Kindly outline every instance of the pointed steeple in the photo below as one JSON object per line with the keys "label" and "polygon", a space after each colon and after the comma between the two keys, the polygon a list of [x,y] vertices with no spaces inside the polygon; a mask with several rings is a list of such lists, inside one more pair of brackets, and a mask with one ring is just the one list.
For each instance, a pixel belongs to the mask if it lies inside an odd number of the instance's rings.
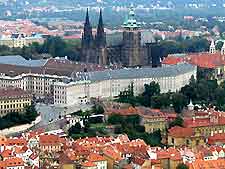
{"label": "pointed steeple", "polygon": [[99,47],[105,47],[106,45],[106,38],[104,30],[104,27],[102,15],[102,10],[100,9],[99,17],[99,21],[97,29],[96,40],[95,38],[96,42],[96,46]]}
{"label": "pointed steeple", "polygon": [[84,28],[82,36],[82,46],[85,47],[89,48],[90,47],[93,45],[93,41],[92,28],[91,23],[90,25],[89,14],[88,10],[87,8],[86,16],[85,25],[84,23]]}

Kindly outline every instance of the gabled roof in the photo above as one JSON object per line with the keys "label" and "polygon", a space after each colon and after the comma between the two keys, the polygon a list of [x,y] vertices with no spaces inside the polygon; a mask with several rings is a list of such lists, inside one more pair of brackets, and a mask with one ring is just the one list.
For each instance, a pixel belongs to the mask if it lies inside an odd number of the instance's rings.
{"label": "gabled roof", "polygon": [[60,141],[60,137],[56,135],[51,134],[47,135],[49,134],[43,134],[45,135],[40,135],[39,140],[39,144],[42,145],[51,145],[60,144],[61,142]]}
{"label": "gabled roof", "polygon": [[168,134],[169,136],[178,137],[189,137],[193,136],[194,132],[192,128],[186,128],[178,126],[174,126],[176,127],[171,127],[173,128],[169,129],[169,133]]}
{"label": "gabled roof", "polygon": [[83,165],[81,166],[86,167],[96,167],[96,164],[90,161],[88,161],[81,164]]}
{"label": "gabled roof", "polygon": [[212,160],[208,160],[206,161],[198,159],[197,160],[192,163],[191,163],[189,168],[192,169],[204,169],[202,168],[207,169],[223,169],[225,166],[225,161],[224,159]]}
{"label": "gabled roof", "polygon": [[5,161],[7,167],[13,167],[24,166],[24,163],[22,159],[21,158],[13,157],[15,158],[10,158],[6,160]]}
{"label": "gabled roof", "polygon": [[105,158],[102,156],[96,153],[92,153],[88,156],[87,160],[88,158],[88,161],[94,162],[101,161],[105,161]]}
{"label": "gabled roof", "polygon": [[7,149],[5,150],[0,154],[3,158],[3,159],[6,158],[14,156],[13,155],[13,154],[12,150]]}

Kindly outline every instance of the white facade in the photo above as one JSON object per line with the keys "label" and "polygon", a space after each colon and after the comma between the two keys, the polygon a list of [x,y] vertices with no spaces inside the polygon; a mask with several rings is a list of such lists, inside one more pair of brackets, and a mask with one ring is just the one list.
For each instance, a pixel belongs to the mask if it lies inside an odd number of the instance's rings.
{"label": "white facade", "polygon": [[62,80],[62,79],[66,79],[70,80],[70,78],[68,77],[52,75],[40,74],[28,73],[26,74],[22,74],[14,77],[6,76],[5,74],[1,74],[0,77],[0,88],[2,88],[11,87],[9,86],[20,88],[26,91],[29,91],[37,96],[42,96],[50,94],[53,94],[53,86],[55,82],[58,82]]}
{"label": "white facade", "polygon": [[177,73],[173,76],[174,75],[166,76],[150,77],[129,78],[111,79],[107,79],[95,81],[85,80],[75,82],[67,83],[59,82],[54,84],[54,104],[59,105],[65,106],[77,104],[83,104],[87,102],[91,98],[106,98],[118,96],[120,92],[126,90],[133,81],[134,87],[134,94],[137,95],[143,92],[145,84],[149,84],[153,81],[159,83],[162,93],[165,93],[169,91],[174,92],[178,91],[184,86],[189,83],[191,76],[194,76],[196,79],[197,67],[192,66],[192,68],[184,73]]}
{"label": "white facade", "polygon": [[100,169],[107,169],[107,161],[95,161],[97,162],[93,162],[97,167],[95,168]]}

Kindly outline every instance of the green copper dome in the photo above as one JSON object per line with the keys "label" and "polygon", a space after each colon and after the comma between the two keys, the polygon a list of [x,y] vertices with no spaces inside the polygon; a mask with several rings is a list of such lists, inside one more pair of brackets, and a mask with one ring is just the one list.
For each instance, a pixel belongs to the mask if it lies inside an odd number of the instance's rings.
{"label": "green copper dome", "polygon": [[140,28],[140,22],[137,22],[135,18],[135,15],[134,8],[135,7],[131,6],[127,17],[126,18],[122,26],[122,27],[127,29],[131,29],[131,30]]}

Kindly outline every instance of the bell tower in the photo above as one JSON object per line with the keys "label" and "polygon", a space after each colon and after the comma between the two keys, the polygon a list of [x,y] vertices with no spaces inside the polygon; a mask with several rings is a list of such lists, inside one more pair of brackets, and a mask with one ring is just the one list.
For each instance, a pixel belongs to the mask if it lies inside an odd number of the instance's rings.
{"label": "bell tower", "polygon": [[134,9],[133,4],[130,8],[128,16],[124,22],[122,26],[124,30],[123,33],[123,41],[122,56],[122,60],[123,64],[130,66],[134,66],[141,65],[142,61],[140,55],[141,57],[141,40],[140,23],[136,21]]}

